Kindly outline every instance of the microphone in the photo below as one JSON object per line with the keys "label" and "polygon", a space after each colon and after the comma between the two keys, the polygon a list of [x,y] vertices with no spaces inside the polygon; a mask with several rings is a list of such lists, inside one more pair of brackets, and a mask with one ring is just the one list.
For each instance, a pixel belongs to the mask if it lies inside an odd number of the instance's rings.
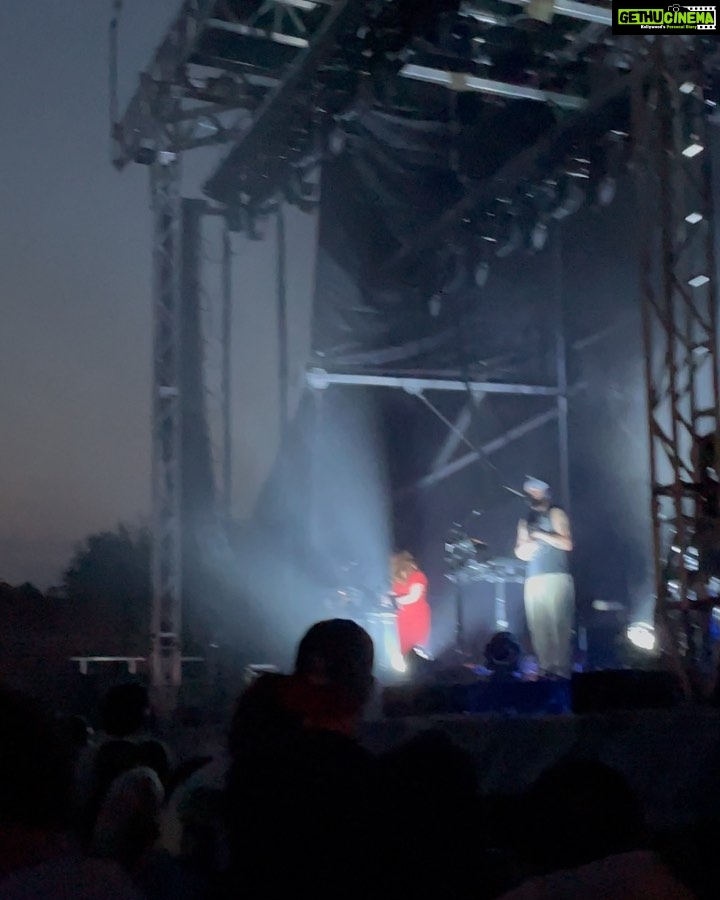
{"label": "microphone", "polygon": [[518,491],[506,485],[502,485],[504,489],[515,496],[520,498],[524,500],[528,500],[528,496],[524,492]]}

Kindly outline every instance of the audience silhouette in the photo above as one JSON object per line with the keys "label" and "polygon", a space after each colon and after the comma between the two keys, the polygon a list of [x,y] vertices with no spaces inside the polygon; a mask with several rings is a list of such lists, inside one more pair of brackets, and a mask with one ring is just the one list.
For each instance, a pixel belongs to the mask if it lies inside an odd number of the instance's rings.
{"label": "audience silhouette", "polygon": [[[37,700],[0,688],[0,900],[39,898],[87,900],[223,900],[309,893],[317,898],[387,896],[422,898],[469,895],[476,900],[601,900],[668,900],[715,896],[714,877],[696,854],[657,852],[658,837],[646,824],[642,805],[623,775],[596,760],[568,757],[544,771],[522,795],[492,798],[478,794],[478,758],[455,743],[441,722],[374,755],[365,748],[359,727],[374,690],[374,647],[368,633],[353,621],[336,619],[316,623],[300,640],[292,673],[262,675],[239,695],[227,735],[227,755],[197,754],[175,766],[168,747],[152,733],[147,690],[140,684],[121,684],[107,693],[97,736],[83,719],[51,717]],[[161,827],[172,810],[170,839]]]}

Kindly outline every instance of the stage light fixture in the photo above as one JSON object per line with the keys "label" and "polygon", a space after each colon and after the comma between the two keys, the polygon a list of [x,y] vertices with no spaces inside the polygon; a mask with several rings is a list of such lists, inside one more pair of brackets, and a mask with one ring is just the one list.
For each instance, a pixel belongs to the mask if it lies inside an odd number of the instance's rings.
{"label": "stage light fixture", "polygon": [[514,636],[507,630],[493,635],[485,648],[485,655],[487,668],[496,675],[512,675],[518,671],[521,655],[521,648]]}
{"label": "stage light fixture", "polygon": [[326,370],[321,368],[311,368],[307,374],[307,380],[310,387],[316,390],[326,390],[330,385],[330,379]]}
{"label": "stage light fixture", "polygon": [[698,572],[700,567],[699,549],[693,546],[692,546],[687,548],[683,555],[683,566],[687,572]]}
{"label": "stage light fixture", "polygon": [[696,135],[692,135],[687,146],[682,150],[682,155],[688,158],[693,158],[704,150],[704,146],[700,142]]}
{"label": "stage light fixture", "polygon": [[703,220],[703,215],[698,212],[693,212],[685,217],[685,221],[686,221],[690,224],[695,224]]}
{"label": "stage light fixture", "polygon": [[475,268],[474,276],[477,287],[481,288],[485,286],[487,282],[489,274],[489,265],[486,261],[482,261]]}
{"label": "stage light fixture", "polygon": [[649,652],[653,651],[656,646],[656,640],[653,626],[643,622],[634,622],[629,625],[626,631],[626,636],[632,645],[644,651]]}
{"label": "stage light fixture", "polygon": [[523,235],[522,230],[517,222],[513,221],[510,225],[509,230],[505,239],[498,242],[499,245],[496,251],[496,256],[500,258],[505,258],[509,256],[521,247],[523,242]]}
{"label": "stage light fixture", "polygon": [[331,155],[337,157],[341,155],[345,149],[347,142],[347,134],[339,127],[335,127],[330,133],[328,137],[328,149]]}
{"label": "stage light fixture", "polygon": [[399,674],[406,674],[408,666],[404,658],[398,652],[392,652],[390,661],[392,669]]}
{"label": "stage light fixture", "polygon": [[595,204],[601,208],[610,206],[616,197],[617,187],[617,178],[626,161],[626,137],[620,132],[609,132],[604,141],[592,147],[589,154],[590,159],[588,171],[591,183],[591,192]]}
{"label": "stage light fixture", "polygon": [[[499,16],[491,12],[475,8],[468,4],[462,4],[458,14],[464,17],[471,18],[479,23],[494,26],[502,26],[506,24],[507,19]],[[472,40],[479,40],[477,37]]]}
{"label": "stage light fixture", "polygon": [[528,249],[537,252],[543,250],[547,243],[549,236],[549,229],[546,221],[553,207],[554,193],[545,185],[538,185],[528,184],[520,192],[518,211],[516,218],[522,232],[524,246]]}
{"label": "stage light fixture", "polygon": [[147,146],[141,146],[137,151],[135,155],[134,160],[137,164],[149,166],[155,162],[157,158],[157,153],[154,148]]}
{"label": "stage light fixture", "polygon": [[554,219],[560,221],[576,213],[581,207],[585,199],[585,193],[575,179],[565,178],[560,187],[558,203],[551,214]]}
{"label": "stage light fixture", "polygon": [[[593,166],[593,159],[583,156],[574,156],[567,159],[564,168],[564,176],[575,179],[584,180],[589,180]],[[597,155],[598,149],[596,148],[590,155]]]}
{"label": "stage light fixture", "polygon": [[615,178],[610,175],[605,175],[600,180],[596,188],[596,199],[599,206],[606,207],[612,203],[615,197],[617,184]]}
{"label": "stage light fixture", "polygon": [[549,236],[549,230],[547,224],[543,222],[538,222],[533,226],[530,236],[531,245],[534,250],[539,251],[543,250],[547,243]]}
{"label": "stage light fixture", "polygon": [[407,656],[405,660],[406,668],[405,672],[411,679],[426,679],[432,677],[435,671],[435,659],[423,648],[416,645]]}
{"label": "stage light fixture", "polygon": [[693,287],[699,287],[709,282],[709,277],[703,274],[699,274],[688,281],[688,284]]}

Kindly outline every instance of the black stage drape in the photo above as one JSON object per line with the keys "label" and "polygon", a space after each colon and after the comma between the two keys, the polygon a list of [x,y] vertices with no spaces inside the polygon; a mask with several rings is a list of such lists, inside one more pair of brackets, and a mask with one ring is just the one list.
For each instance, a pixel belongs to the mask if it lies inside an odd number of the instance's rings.
{"label": "black stage drape", "polygon": [[465,97],[458,115],[465,125],[457,136],[448,117],[429,122],[373,109],[358,115],[346,126],[349,132],[343,153],[324,165],[312,341],[314,364],[330,370],[361,368],[365,370],[461,368],[469,363],[500,359],[508,366],[507,319],[511,317],[518,335],[536,334],[543,318],[533,303],[497,285],[482,291],[473,279],[478,256],[470,252],[464,242],[445,238],[429,252],[411,254],[401,267],[391,267],[392,257],[463,195],[473,181],[492,175],[512,154],[538,137],[554,121],[549,109],[541,104],[519,101],[507,107],[496,107]]}

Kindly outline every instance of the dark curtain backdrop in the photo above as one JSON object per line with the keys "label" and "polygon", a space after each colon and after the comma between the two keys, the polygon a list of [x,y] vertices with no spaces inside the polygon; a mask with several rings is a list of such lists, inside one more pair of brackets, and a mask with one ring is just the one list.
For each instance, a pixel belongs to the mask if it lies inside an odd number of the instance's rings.
{"label": "dark curtain backdrop", "polygon": [[480,360],[491,367],[511,364],[507,338],[507,319],[511,316],[518,336],[535,335],[543,320],[536,307],[504,286],[482,293],[474,281],[475,257],[446,236],[432,251],[411,255],[401,268],[389,268],[391,258],[463,194],[471,182],[492,174],[506,159],[549,127],[553,118],[545,105],[522,102],[499,108],[463,96],[460,117],[468,123],[456,138],[447,120],[421,121],[379,111],[365,111],[348,124],[349,135],[343,153],[326,164],[323,175],[312,343],[314,363],[331,370],[359,367],[370,370],[452,367]]}

